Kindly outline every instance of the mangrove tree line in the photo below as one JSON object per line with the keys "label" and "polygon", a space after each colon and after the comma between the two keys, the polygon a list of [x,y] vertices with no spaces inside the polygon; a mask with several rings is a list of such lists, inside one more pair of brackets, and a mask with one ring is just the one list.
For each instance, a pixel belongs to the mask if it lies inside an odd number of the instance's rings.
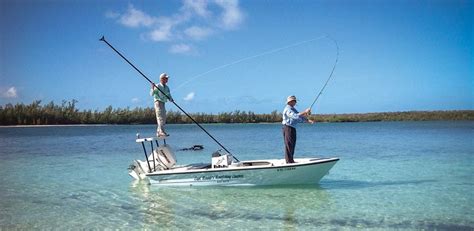
{"label": "mangrove tree line", "polygon": [[[69,101],[63,100],[61,104],[56,104],[52,102],[42,105],[40,99],[28,105],[21,103],[0,106],[0,125],[51,125],[74,124],[152,124],[156,123],[155,113],[153,108],[115,108],[109,106],[103,110],[79,110],[76,106],[78,100],[73,100]],[[417,121],[440,120],[474,120],[474,110],[461,110],[459,111],[421,111],[399,112],[370,113],[358,114],[320,114],[312,115],[311,118],[318,122],[357,122],[380,121]],[[196,113],[191,113],[191,116],[197,121],[201,123],[275,123],[281,121],[281,113],[276,110],[267,114],[257,114],[253,112],[236,110],[232,112],[224,112],[216,114]],[[187,123],[192,123],[192,121],[182,113],[178,111],[167,111],[167,122],[176,124]]]}

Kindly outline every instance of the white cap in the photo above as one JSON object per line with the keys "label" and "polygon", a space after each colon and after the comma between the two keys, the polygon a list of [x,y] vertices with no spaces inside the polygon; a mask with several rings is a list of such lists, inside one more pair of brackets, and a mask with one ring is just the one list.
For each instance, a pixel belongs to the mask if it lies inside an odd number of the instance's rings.
{"label": "white cap", "polygon": [[296,97],[293,95],[289,96],[287,98],[287,103],[291,102],[292,101],[297,101]]}
{"label": "white cap", "polygon": [[166,73],[162,73],[161,75],[160,73],[160,79],[165,78],[169,78],[169,77]]}

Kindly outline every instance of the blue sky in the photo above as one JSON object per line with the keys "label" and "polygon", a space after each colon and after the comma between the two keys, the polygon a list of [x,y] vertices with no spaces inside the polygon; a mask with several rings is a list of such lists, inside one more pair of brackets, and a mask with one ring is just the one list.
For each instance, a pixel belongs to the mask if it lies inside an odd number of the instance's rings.
{"label": "blue sky", "polygon": [[[76,99],[80,109],[103,109],[109,105],[116,107],[151,107],[152,103],[147,82],[99,39],[102,35],[150,78],[158,82],[159,73],[166,72],[171,76],[169,85],[176,102],[187,111],[214,113],[241,110],[265,113],[283,109],[287,95],[295,95],[300,99],[297,106],[301,110],[309,106],[328,78],[336,58],[336,46],[326,35],[336,40],[339,46],[339,60],[332,79],[313,109],[315,113],[349,113],[390,111],[474,109],[473,84],[473,1],[316,1],[308,0],[286,1],[230,1],[90,1],[53,0],[43,1],[24,0],[20,1],[4,0],[0,2],[1,32],[0,105],[22,102],[28,104],[38,99],[45,103]],[[168,104],[168,109],[177,110],[174,106]]]}

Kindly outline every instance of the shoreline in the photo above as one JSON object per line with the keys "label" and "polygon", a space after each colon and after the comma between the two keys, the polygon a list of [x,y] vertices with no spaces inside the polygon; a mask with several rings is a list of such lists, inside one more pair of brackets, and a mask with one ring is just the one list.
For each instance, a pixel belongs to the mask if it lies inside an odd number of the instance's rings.
{"label": "shoreline", "polygon": [[[118,109],[101,112],[93,112],[89,111],[81,112],[77,111],[68,113],[64,113],[62,109],[58,111],[52,111],[47,108],[40,108],[35,111],[26,113],[24,108],[23,110],[11,108],[2,110],[0,107],[0,127],[36,127],[59,126],[97,126],[120,125],[137,125],[156,124],[156,118],[155,113],[152,109],[148,108],[144,110],[140,109],[128,110],[130,109]],[[474,110],[453,110],[449,111],[411,111],[389,112],[351,113],[335,114],[313,114],[308,117],[318,123],[372,122],[395,121],[474,121]],[[179,111],[169,111],[167,114],[167,124],[192,124],[194,120],[201,124],[246,124],[281,123],[281,113],[274,111],[270,113],[259,114],[248,111],[237,111],[217,114],[191,113],[192,119],[187,117]]]}
{"label": "shoreline", "polygon": [[[54,124],[50,125],[0,125],[0,128],[25,128],[38,127],[36,128],[43,127],[85,127],[96,126],[98,127],[103,126],[107,126],[116,125],[114,124]],[[122,125],[126,125],[128,124],[124,124]]]}
{"label": "shoreline", "polygon": [[[157,125],[150,122],[150,124],[65,124],[43,125],[0,125],[0,129],[3,128],[37,128],[58,127],[94,127],[117,126],[123,126],[146,125]],[[317,124],[323,123],[326,124],[332,123],[336,124],[343,123],[367,123],[390,122],[470,122],[470,121],[474,122],[473,120],[388,120],[384,121],[336,121],[338,122],[319,121],[314,123]],[[240,124],[245,125],[252,124],[260,124],[264,125],[269,124],[269,125],[274,124],[279,124],[282,122],[261,122],[259,123],[201,123],[199,124],[212,125],[217,125]],[[167,125],[194,125],[194,123],[170,123]]]}

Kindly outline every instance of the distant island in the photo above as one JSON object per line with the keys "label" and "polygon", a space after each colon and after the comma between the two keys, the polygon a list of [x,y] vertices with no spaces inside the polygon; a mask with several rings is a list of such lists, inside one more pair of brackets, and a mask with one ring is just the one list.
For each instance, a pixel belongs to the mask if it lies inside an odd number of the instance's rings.
{"label": "distant island", "polygon": [[[84,110],[80,111],[76,107],[77,100],[67,101],[64,99],[60,105],[51,102],[42,106],[40,99],[28,105],[21,103],[15,105],[9,104],[0,107],[0,125],[4,126],[11,125],[56,125],[79,124],[155,124],[156,120],[155,113],[153,108],[118,108],[114,109],[111,105],[102,111],[96,110]],[[395,112],[365,113],[341,114],[319,114],[311,115],[311,118],[317,122],[365,122],[388,121],[407,121],[474,120],[474,110],[453,110],[449,111],[417,111]],[[200,123],[274,123],[281,122],[281,112],[276,111],[266,114],[257,114],[253,112],[236,110],[232,112],[225,112],[216,114],[196,113],[192,113],[191,116]],[[193,123],[190,119],[182,113],[178,111],[169,111],[167,114],[167,122],[171,124],[182,124]]]}

